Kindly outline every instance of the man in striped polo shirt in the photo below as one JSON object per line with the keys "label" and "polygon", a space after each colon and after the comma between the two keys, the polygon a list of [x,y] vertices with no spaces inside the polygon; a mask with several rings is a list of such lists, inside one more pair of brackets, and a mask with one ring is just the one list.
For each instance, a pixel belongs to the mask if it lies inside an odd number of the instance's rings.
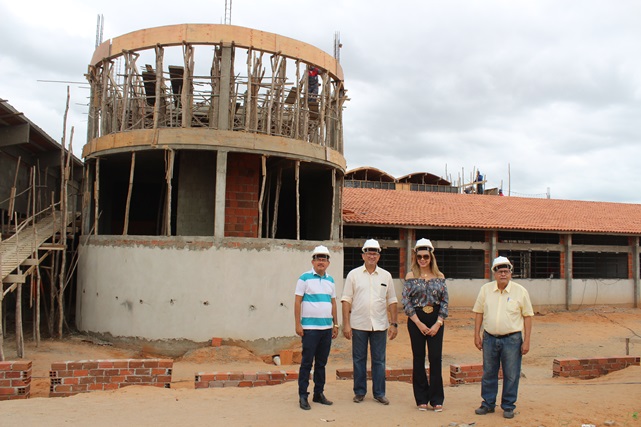
{"label": "man in striped polo shirt", "polygon": [[321,245],[316,247],[312,254],[312,270],[302,274],[298,280],[295,292],[295,302],[294,309],[296,334],[301,336],[302,346],[302,357],[298,380],[299,392],[299,405],[301,409],[307,410],[311,409],[308,400],[308,390],[310,374],[314,363],[314,390],[313,401],[325,405],[333,405],[324,395],[325,376],[325,369],[330,351],[331,341],[337,337],[338,333],[336,298],[334,279],[325,272],[330,264],[330,255],[327,247]]}

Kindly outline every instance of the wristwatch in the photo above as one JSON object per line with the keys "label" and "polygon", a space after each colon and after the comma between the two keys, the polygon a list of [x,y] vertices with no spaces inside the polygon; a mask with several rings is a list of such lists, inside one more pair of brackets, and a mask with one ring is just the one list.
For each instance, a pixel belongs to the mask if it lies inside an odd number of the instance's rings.
{"label": "wristwatch", "polygon": [[444,322],[440,319],[438,319],[437,322],[438,323],[441,325],[443,325]]}
{"label": "wristwatch", "polygon": [[335,328],[339,328],[339,325],[338,324],[334,324],[333,327]]}
{"label": "wristwatch", "polygon": [[391,323],[391,326],[393,326],[397,328],[398,328],[398,324],[396,323]]}

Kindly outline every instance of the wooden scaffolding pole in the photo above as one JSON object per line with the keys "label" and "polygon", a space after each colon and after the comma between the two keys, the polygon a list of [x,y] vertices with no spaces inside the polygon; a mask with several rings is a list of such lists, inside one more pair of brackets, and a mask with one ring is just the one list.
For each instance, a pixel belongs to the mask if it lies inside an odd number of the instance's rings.
{"label": "wooden scaffolding pole", "polygon": [[130,175],[129,180],[128,190],[125,209],[124,223],[122,235],[128,235],[129,216],[131,199],[133,188],[134,177],[135,165],[135,156],[136,152],[134,150],[131,155]]}
{"label": "wooden scaffolding pole", "polygon": [[266,156],[262,155],[261,158],[261,169],[262,179],[258,205],[258,229],[257,238],[262,238],[262,233],[263,201],[265,197],[265,186],[267,173],[266,168]]}
{"label": "wooden scaffolding pole", "polygon": [[160,45],[156,45],[155,49],[156,57],[156,70],[155,99],[153,113],[153,128],[156,129],[159,127],[160,117],[160,108],[162,104],[164,107],[164,99],[160,97],[162,96],[163,78],[163,69],[164,49]]}
{"label": "wooden scaffolding pole", "polygon": [[165,157],[165,163],[166,177],[165,175],[167,190],[166,198],[165,211],[164,233],[167,237],[171,235],[171,205],[172,201],[171,197],[172,193],[172,185],[173,173],[175,157],[175,152],[171,149],[167,149]]}
{"label": "wooden scaffolding pole", "polygon": [[193,100],[193,92],[192,94],[194,63],[194,48],[189,44],[183,42],[184,69],[183,76],[183,83],[181,95],[182,119],[182,127],[184,128],[191,127],[192,120]]}
{"label": "wooden scaffolding pole", "polygon": [[272,230],[271,237],[275,238],[277,230],[278,214],[279,210],[279,206],[280,192],[282,184],[282,168],[283,167],[279,166],[278,170],[276,186],[275,194],[274,199],[275,197],[274,204],[274,210],[272,226]]}
{"label": "wooden scaffolding pole", "polygon": [[100,159],[99,156],[96,160],[95,166],[94,189],[94,223],[93,227],[94,231],[94,235],[98,235],[99,206],[99,195],[100,173]]}
{"label": "wooden scaffolding pole", "polygon": [[300,165],[300,161],[297,160],[295,163],[295,176],[296,198],[296,232],[297,240],[300,240],[300,202],[299,181]]}

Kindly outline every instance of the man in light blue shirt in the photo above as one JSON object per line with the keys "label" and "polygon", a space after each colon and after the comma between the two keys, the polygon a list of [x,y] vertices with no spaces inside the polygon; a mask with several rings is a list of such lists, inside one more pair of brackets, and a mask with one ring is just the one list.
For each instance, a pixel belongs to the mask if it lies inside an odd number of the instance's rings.
{"label": "man in light blue shirt", "polygon": [[330,351],[332,339],[336,338],[338,334],[338,328],[336,298],[334,279],[325,272],[330,263],[330,254],[326,246],[316,246],[312,254],[312,263],[313,269],[301,275],[296,285],[294,310],[296,334],[301,336],[302,346],[302,357],[298,380],[299,392],[299,406],[305,410],[311,409],[308,400],[308,389],[311,369],[314,364],[314,390],[313,401],[325,405],[333,405],[324,395],[325,376],[325,369]]}

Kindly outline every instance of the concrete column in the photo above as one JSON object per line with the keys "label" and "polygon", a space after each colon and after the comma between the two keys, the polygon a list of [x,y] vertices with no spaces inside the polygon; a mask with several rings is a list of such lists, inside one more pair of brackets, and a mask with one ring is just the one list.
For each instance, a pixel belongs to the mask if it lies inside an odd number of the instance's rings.
{"label": "concrete column", "polygon": [[569,310],[572,304],[572,234],[565,235],[565,246],[564,244],[565,254],[564,271],[566,291],[566,309]]}
{"label": "concrete column", "polygon": [[232,67],[233,69],[232,58],[232,46],[229,44],[223,44],[222,48],[221,63],[220,86],[220,92],[218,102],[218,130],[230,130],[230,103],[231,81]]}
{"label": "concrete column", "polygon": [[412,260],[412,254],[413,248],[412,244],[415,237],[415,230],[408,228],[406,231],[406,274],[411,270]]}
{"label": "concrete column", "polygon": [[214,237],[219,238],[223,238],[225,234],[225,212],[226,190],[227,168],[228,151],[218,151],[216,159],[216,180],[215,197],[214,220]]}
{"label": "concrete column", "polygon": [[330,240],[338,240],[342,239],[341,233],[342,227],[342,195],[344,183],[344,175],[336,173],[338,171],[334,171],[334,177],[335,175],[333,190],[333,203],[334,209],[332,213],[333,217],[332,223],[334,228],[330,232]]}
{"label": "concrete column", "polygon": [[640,258],[640,254],[639,237],[634,237],[633,239],[634,241],[632,254],[633,258],[632,266],[633,270],[634,294],[634,299],[633,306],[638,309],[641,305],[641,289],[640,264],[639,260]]}

